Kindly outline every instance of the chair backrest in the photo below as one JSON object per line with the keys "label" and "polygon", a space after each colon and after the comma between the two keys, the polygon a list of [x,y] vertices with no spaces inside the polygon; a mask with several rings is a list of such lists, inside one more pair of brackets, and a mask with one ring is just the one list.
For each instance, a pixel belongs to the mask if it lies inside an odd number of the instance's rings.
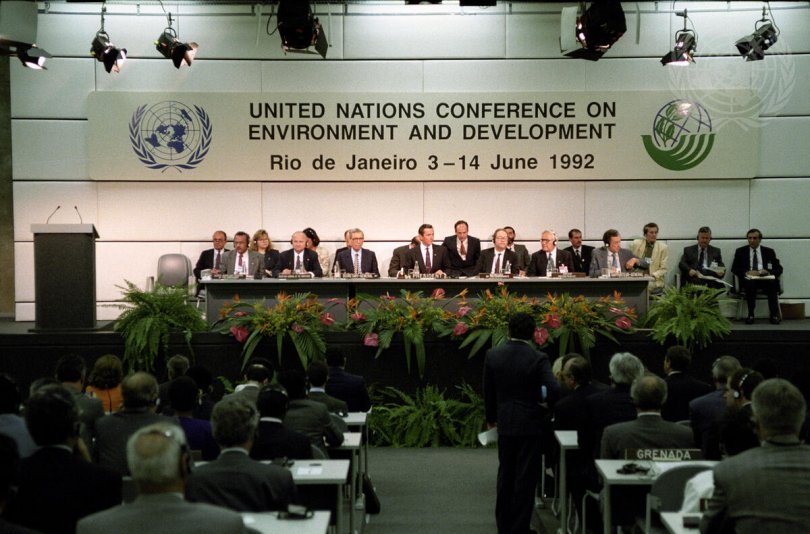
{"label": "chair backrest", "polygon": [[189,281],[192,271],[190,259],[183,254],[174,253],[162,255],[158,260],[157,281],[164,286],[179,287],[188,287]]}
{"label": "chair backrest", "polygon": [[317,460],[322,459],[329,459],[329,458],[325,452],[320,448],[314,445],[311,445],[311,449],[313,457],[313,459]]}
{"label": "chair backrest", "polygon": [[679,510],[682,504],[686,482],[695,475],[701,472],[712,468],[707,465],[692,465],[680,465],[667,470],[660,474],[653,483],[650,492],[650,496],[653,497],[652,509],[659,511],[672,511]]}

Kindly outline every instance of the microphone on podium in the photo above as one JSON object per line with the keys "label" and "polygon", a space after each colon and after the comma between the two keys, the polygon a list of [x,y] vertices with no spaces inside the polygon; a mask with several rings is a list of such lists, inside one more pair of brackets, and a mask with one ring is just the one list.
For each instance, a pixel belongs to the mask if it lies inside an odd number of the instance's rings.
{"label": "microphone on podium", "polygon": [[56,212],[61,208],[61,205],[58,205],[56,208],[50,215],[47,219],[45,224],[49,224],[50,219],[51,219]]}
{"label": "microphone on podium", "polygon": [[80,221],[80,224],[83,224],[83,219],[77,207],[78,206],[74,206],[74,209],[79,217]]}

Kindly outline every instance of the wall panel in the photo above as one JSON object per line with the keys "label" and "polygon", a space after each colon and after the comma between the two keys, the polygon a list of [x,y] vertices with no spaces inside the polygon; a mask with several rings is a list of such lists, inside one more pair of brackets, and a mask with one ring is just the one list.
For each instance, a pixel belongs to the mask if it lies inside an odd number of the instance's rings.
{"label": "wall panel", "polygon": [[[18,181],[13,184],[14,206],[14,238],[16,242],[33,241],[33,235],[30,229],[32,224],[44,224],[50,216],[50,224],[60,224],[95,223],[98,219],[98,201],[97,184],[90,182],[43,182],[39,181],[25,182]],[[57,206],[61,206],[59,210],[54,213]]]}
{"label": "wall panel", "polygon": [[87,152],[86,141],[87,121],[37,120],[12,120],[12,169],[14,180],[79,180],[87,178],[86,156]]}
{"label": "wall panel", "polygon": [[808,148],[807,141],[810,136],[810,117],[778,118],[761,118],[762,128],[760,135],[760,167],[755,176],[760,177],[797,177],[810,176],[810,152]]}
{"label": "wall panel", "polygon": [[93,90],[95,80],[94,61],[90,59],[62,58],[53,58],[47,62],[47,73],[25,68],[17,61],[11,62],[11,112],[13,118],[86,119],[86,94]]}
{"label": "wall panel", "polygon": [[808,199],[810,199],[810,178],[797,178],[795,179],[782,179],[752,180],[751,185],[751,210],[750,221],[751,225],[761,229],[764,234],[785,237],[802,237],[807,235],[807,230],[810,226],[810,210],[808,210]]}
{"label": "wall panel", "polygon": [[424,66],[423,61],[359,61],[329,62],[275,61],[261,63],[262,81],[262,91],[286,92],[297,91],[304,93],[313,92],[418,92],[423,90]]}

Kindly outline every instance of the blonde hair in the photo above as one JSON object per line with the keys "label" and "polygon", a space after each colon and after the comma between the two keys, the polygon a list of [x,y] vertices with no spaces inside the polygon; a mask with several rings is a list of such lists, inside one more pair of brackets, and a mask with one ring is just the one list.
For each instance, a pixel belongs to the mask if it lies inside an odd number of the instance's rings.
{"label": "blonde hair", "polygon": [[259,229],[254,233],[251,241],[249,246],[249,250],[254,251],[258,251],[258,240],[266,238],[269,241],[268,250],[273,248],[272,241],[269,237],[267,231],[263,229]]}

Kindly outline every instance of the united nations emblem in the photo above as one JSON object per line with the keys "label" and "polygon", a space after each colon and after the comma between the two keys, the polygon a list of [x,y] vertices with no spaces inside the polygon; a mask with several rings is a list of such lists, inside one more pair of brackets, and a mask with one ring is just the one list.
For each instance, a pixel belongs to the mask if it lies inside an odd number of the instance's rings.
{"label": "united nations emblem", "polygon": [[643,143],[648,154],[659,165],[672,171],[684,171],[699,165],[709,154],[713,146],[715,135],[712,131],[712,121],[707,110],[697,102],[685,100],[673,100],[662,107],[655,116],[652,127],[652,135],[642,135]]}
{"label": "united nations emblem", "polygon": [[179,171],[193,169],[203,161],[211,146],[212,128],[210,118],[203,108],[196,105],[192,108],[176,101],[164,101],[148,107],[144,105],[137,108],[132,116],[129,127],[130,140],[134,151],[139,160],[148,168],[163,171],[173,167]]}

